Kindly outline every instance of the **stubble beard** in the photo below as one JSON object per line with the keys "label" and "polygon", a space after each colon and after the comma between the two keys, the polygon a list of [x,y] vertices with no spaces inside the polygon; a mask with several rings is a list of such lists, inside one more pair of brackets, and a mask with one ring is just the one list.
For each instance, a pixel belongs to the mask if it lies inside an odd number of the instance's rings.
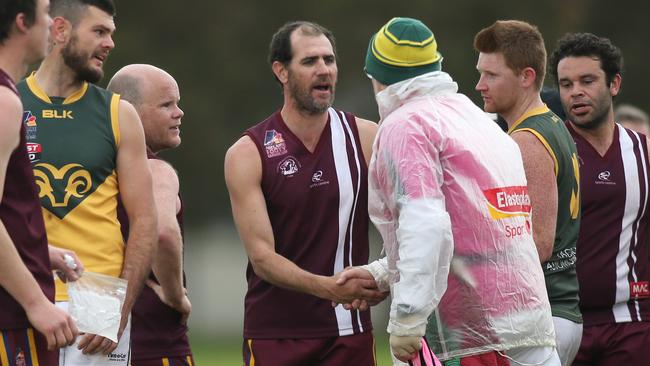
{"label": "stubble beard", "polygon": [[297,107],[300,111],[310,115],[316,115],[324,113],[332,106],[335,93],[335,86],[333,85],[331,89],[331,96],[328,101],[320,102],[313,98],[310,93],[311,89],[309,88],[303,88],[290,78],[289,81],[289,92]]}
{"label": "stubble beard", "polygon": [[611,98],[608,103],[606,98],[602,98],[592,105],[596,106],[597,105],[603,107],[593,110],[594,116],[590,119],[586,119],[580,120],[581,117],[577,117],[565,108],[565,114],[575,127],[585,130],[593,130],[598,128],[607,122],[608,114],[612,103]]}
{"label": "stubble beard", "polygon": [[77,80],[92,83],[97,83],[103,78],[103,69],[93,69],[88,66],[88,63],[92,56],[83,53],[77,50],[78,36],[73,35],[68,44],[62,48],[61,54],[64,62],[68,67],[76,73]]}

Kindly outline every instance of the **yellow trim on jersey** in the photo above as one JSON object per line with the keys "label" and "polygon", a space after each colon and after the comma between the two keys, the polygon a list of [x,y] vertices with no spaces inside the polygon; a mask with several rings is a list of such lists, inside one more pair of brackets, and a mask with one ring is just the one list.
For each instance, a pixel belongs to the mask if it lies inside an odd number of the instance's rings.
{"label": "yellow trim on jersey", "polygon": [[111,101],[110,108],[111,124],[116,146],[119,147],[120,142],[119,115],[119,110],[120,94],[113,94]]}
{"label": "yellow trim on jersey", "polygon": [[[115,170],[91,195],[87,197],[61,220],[45,208],[42,209],[49,243],[56,246],[75,251],[80,258],[86,270],[115,277],[119,277],[122,271],[124,258],[125,247],[117,215],[117,206],[118,184]],[[68,301],[67,286],[57,278],[55,282],[56,290],[56,301]]]}
{"label": "yellow trim on jersey", "polygon": [[533,129],[529,128],[524,128],[517,130],[517,132],[522,131],[526,131],[531,133],[538,138],[538,139],[544,146],[551,156],[554,162],[554,167],[555,175],[557,178],[558,172],[558,161],[556,156],[554,152],[545,138],[537,131]]}
{"label": "yellow trim on jersey", "polygon": [[29,345],[31,358],[32,362],[32,366],[39,366],[39,363],[37,350],[35,342],[34,332],[32,328],[28,328],[27,331]]}
{"label": "yellow trim on jersey", "polygon": [[376,366],[377,366],[376,348],[376,341],[373,334],[372,338],[373,342],[373,365]]}
{"label": "yellow trim on jersey", "polygon": [[169,359],[167,358],[162,358],[162,364],[163,366],[167,366],[171,365],[169,363]]}
{"label": "yellow trim on jersey", "polygon": [[[26,82],[28,87],[36,97],[49,104],[53,104],[50,98],[41,88],[38,84],[35,78],[35,71],[30,76],[26,78]],[[88,88],[88,83],[84,82],[79,90],[78,90],[63,100],[63,104],[70,104],[75,102],[81,99],[85,94]]]}
{"label": "yellow trim on jersey", "polygon": [[579,166],[576,154],[574,152],[572,155],[572,165],[575,179],[576,179],[577,188],[577,192],[572,189],[570,205],[570,210],[572,219],[577,219],[579,214],[580,206],[580,192],[579,185],[580,179]]}
{"label": "yellow trim on jersey", "polygon": [[190,365],[188,366],[194,366],[193,361],[192,363],[192,358],[190,356],[186,356],[188,364]]}
{"label": "yellow trim on jersey", "polygon": [[88,88],[88,83],[84,82],[81,88],[66,98],[65,99],[62,104],[70,104],[75,102],[81,99],[85,94]]}
{"label": "yellow trim on jersey", "polygon": [[250,353],[250,357],[249,364],[245,366],[255,366],[255,359],[252,348],[252,344],[253,340],[251,339],[249,339],[247,343],[248,343],[248,345]]}
{"label": "yellow trim on jersey", "polygon": [[0,364],[5,365],[10,365],[8,358],[5,342],[4,341],[6,333],[5,331],[0,331]]}
{"label": "yellow trim on jersey", "polygon": [[37,83],[35,77],[35,72],[33,72],[30,76],[26,78],[26,83],[28,87],[36,97],[49,104],[53,104],[49,97],[40,87]]}
{"label": "yellow trim on jersey", "polygon": [[525,113],[517,120],[515,122],[508,130],[508,134],[511,134],[516,127],[520,124],[526,119],[532,116],[546,113],[550,111],[550,109],[544,104],[543,106],[536,108],[530,110]]}

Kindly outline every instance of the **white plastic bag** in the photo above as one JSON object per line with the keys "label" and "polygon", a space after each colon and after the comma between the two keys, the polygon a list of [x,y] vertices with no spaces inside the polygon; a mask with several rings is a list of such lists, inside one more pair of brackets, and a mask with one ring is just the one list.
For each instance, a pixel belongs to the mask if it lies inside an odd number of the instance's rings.
{"label": "white plastic bag", "polygon": [[86,271],[79,280],[67,283],[69,299],[69,312],[75,321],[80,332],[99,335],[116,342],[118,341],[118,331],[121,318],[121,312],[127,289],[127,281],[123,279]]}

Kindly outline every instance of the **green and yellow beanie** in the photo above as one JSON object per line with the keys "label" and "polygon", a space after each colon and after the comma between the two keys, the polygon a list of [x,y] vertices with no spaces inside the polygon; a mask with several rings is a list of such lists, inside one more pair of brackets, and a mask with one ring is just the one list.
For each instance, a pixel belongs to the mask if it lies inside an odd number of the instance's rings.
{"label": "green and yellow beanie", "polygon": [[366,57],[365,66],[366,73],[374,79],[385,85],[390,85],[410,78],[441,69],[442,56],[437,50],[437,43],[431,30],[419,20],[408,18],[393,18],[371,37]]}

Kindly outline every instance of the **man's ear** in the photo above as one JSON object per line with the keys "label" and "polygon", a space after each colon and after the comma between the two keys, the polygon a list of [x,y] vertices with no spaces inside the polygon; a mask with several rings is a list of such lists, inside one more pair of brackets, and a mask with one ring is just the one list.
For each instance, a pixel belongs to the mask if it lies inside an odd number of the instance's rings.
{"label": "man's ear", "polygon": [[53,42],[59,44],[67,42],[70,37],[72,30],[72,26],[71,22],[62,17],[58,16],[53,18],[53,23],[52,21],[50,36]]}
{"label": "man's ear", "polygon": [[26,18],[25,13],[20,13],[16,16],[14,25],[17,31],[23,33],[25,33],[29,30],[30,26]]}
{"label": "man's ear", "polygon": [[520,73],[522,85],[527,88],[535,84],[536,80],[536,73],[534,69],[530,67],[526,67]]}
{"label": "man's ear", "polygon": [[613,97],[617,95],[620,91],[622,82],[622,78],[620,74],[616,74],[609,85],[610,93]]}
{"label": "man's ear", "polygon": [[288,70],[284,64],[278,61],[274,61],[272,65],[272,70],[278,80],[283,84],[287,83],[288,81]]}

